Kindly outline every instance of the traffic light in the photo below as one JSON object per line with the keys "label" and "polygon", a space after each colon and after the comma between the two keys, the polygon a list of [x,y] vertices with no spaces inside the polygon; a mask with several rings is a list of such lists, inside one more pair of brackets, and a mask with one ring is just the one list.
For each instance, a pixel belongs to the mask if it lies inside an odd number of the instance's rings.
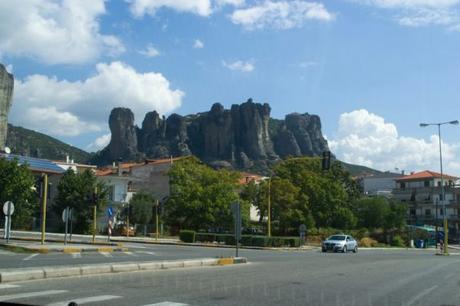
{"label": "traffic light", "polygon": [[324,151],[322,155],[322,170],[328,170],[330,169],[331,159],[331,152],[329,151]]}

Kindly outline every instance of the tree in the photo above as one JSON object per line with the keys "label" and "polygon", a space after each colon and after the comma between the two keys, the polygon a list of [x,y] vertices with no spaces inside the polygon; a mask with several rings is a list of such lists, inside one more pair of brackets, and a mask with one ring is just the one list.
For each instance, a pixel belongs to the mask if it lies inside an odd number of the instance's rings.
{"label": "tree", "polygon": [[29,228],[31,225],[31,218],[34,214],[39,212],[39,203],[38,196],[34,188],[35,180],[33,175],[26,165],[19,165],[17,160],[8,161],[4,158],[0,158],[0,204],[3,205],[7,201],[12,201],[16,207],[12,219],[12,227],[19,229]]}
{"label": "tree", "polygon": [[358,218],[358,224],[362,227],[371,228],[382,228],[386,230],[393,229],[398,229],[405,225],[406,211],[406,206],[402,203],[396,200],[383,197],[373,197],[371,198],[363,198],[356,201],[354,207],[355,214]]}
{"label": "tree", "polygon": [[152,216],[155,199],[151,194],[143,191],[141,191],[133,195],[130,201],[130,205],[131,211],[130,218],[131,222],[136,224],[140,224],[144,226],[144,235],[146,230],[145,228],[148,223],[152,220]]}
{"label": "tree", "polygon": [[[73,228],[76,233],[90,233],[93,216],[93,211],[92,207],[96,205],[98,211],[101,211],[104,206],[107,202],[108,194],[108,189],[103,183],[98,181],[94,173],[88,170],[80,173],[76,173],[71,169],[67,170],[57,186],[58,193],[55,200],[55,205],[53,205],[53,211],[59,216],[66,207],[72,208]],[[94,194],[97,194],[96,198],[93,198]]]}
{"label": "tree", "polygon": [[[198,230],[202,229],[207,230],[227,230],[232,229],[233,221],[231,210],[231,203],[240,200],[237,194],[239,174],[226,170],[214,170],[203,164],[196,158],[191,157],[180,160],[174,163],[169,173],[170,177],[171,191],[170,197],[165,207],[166,221],[175,228],[180,228]],[[243,208],[242,213],[245,222],[249,215],[249,208],[248,203],[241,202]]]}

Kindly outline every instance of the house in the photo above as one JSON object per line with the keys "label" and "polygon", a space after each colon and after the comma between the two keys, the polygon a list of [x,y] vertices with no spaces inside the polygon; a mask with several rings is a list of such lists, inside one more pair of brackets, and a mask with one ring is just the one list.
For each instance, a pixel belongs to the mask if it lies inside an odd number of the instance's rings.
{"label": "house", "polygon": [[450,230],[457,232],[459,227],[460,215],[460,190],[456,184],[458,178],[451,175],[443,175],[444,183],[446,212],[443,210],[441,182],[441,174],[436,172],[426,170],[421,172],[413,173],[396,179],[396,188],[393,189],[393,197],[403,202],[408,204],[407,220],[410,225],[436,225],[436,222],[440,227],[445,213],[447,218]]}
{"label": "house", "polygon": [[64,161],[56,161],[58,160],[53,161],[53,162],[66,171],[70,169],[71,169],[76,173],[84,172],[86,170],[90,170],[95,171],[97,167],[98,166],[93,165],[89,165],[85,164],[75,163],[73,159],[72,158],[71,160],[69,156],[66,156],[66,160]]}
{"label": "house", "polygon": [[362,177],[358,179],[358,183],[361,187],[364,195],[371,196],[381,196],[390,197],[392,196],[392,192],[396,187],[396,179],[397,179],[403,176],[403,174],[388,172],[383,172],[385,173],[375,174],[371,175]]}

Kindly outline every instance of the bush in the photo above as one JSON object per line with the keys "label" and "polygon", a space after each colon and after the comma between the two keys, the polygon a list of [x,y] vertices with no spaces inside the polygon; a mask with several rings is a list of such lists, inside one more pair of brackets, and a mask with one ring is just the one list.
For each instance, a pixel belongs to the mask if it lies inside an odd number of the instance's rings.
{"label": "bush", "polygon": [[227,234],[229,235],[224,235],[224,241],[226,245],[235,245],[236,243],[235,244],[235,239],[233,235]]}
{"label": "bush", "polygon": [[397,247],[404,247],[405,245],[405,243],[403,239],[400,235],[395,235],[397,236],[394,236],[391,242],[391,245]]}
{"label": "bush", "polygon": [[195,241],[202,242],[211,242],[217,241],[216,236],[216,234],[210,233],[196,233],[195,237]]}
{"label": "bush", "polygon": [[375,240],[371,238],[367,237],[363,238],[359,241],[359,246],[362,247],[377,247],[379,245],[378,241]]}
{"label": "bush", "polygon": [[267,247],[269,244],[269,238],[266,236],[253,236],[252,239],[252,244],[253,246],[262,247]]}
{"label": "bush", "polygon": [[284,238],[285,244],[286,245],[290,246],[291,247],[300,247],[300,238],[294,237],[290,237],[292,238]]}
{"label": "bush", "polygon": [[241,245],[246,246],[253,246],[253,236],[249,235],[242,235],[241,239],[240,241]]}
{"label": "bush", "polygon": [[179,233],[179,237],[181,241],[189,243],[194,243],[195,241],[195,231],[187,230],[181,230]]}

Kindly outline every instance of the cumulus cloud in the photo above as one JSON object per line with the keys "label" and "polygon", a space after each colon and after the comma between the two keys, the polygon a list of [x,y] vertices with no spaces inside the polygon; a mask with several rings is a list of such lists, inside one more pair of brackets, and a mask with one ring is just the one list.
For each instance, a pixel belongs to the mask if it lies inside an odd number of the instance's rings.
{"label": "cumulus cloud", "polygon": [[112,108],[122,106],[131,108],[135,115],[137,121],[141,122],[147,111],[156,110],[160,113],[167,113],[180,106],[184,95],[182,91],[171,88],[169,81],[160,73],[152,72],[140,73],[130,66],[121,62],[96,64],[96,73],[84,80],[72,82],[42,75],[31,75],[22,80],[16,80],[13,105],[10,117],[11,122],[19,125],[37,130],[53,135],[75,136],[85,133],[106,129],[108,116]]}
{"label": "cumulus cloud", "polygon": [[[337,137],[328,141],[332,151],[336,154],[338,158],[346,162],[363,165],[381,170],[394,170],[395,168],[418,171],[428,169],[436,171],[439,167],[439,159],[438,135],[432,135],[428,140],[409,137],[399,135],[395,125],[387,122],[381,117],[362,109],[353,111],[349,113],[345,113],[340,116]],[[446,171],[455,174],[460,174],[460,165],[454,161],[460,156],[459,152],[460,144],[451,144],[443,142],[443,155],[446,165]]]}
{"label": "cumulus cloud", "polygon": [[204,44],[201,40],[197,39],[194,41],[193,48],[197,49],[201,49],[204,48]]}
{"label": "cumulus cloud", "polygon": [[24,56],[32,58],[48,64],[79,64],[91,61],[97,58],[103,53],[111,55],[117,55],[125,50],[123,45],[117,37],[110,35],[105,35],[100,32],[99,19],[105,12],[105,0],[99,0],[64,1],[58,0],[21,0],[19,5],[17,0],[2,0],[0,4],[0,51],[3,55]]}
{"label": "cumulus cloud", "polygon": [[289,29],[302,26],[305,22],[314,20],[315,21],[328,22],[334,20],[334,14],[328,11],[322,3],[296,0],[292,1],[279,1],[277,2],[268,0],[252,6],[235,10],[230,17],[234,24],[242,25],[246,29],[251,30],[267,28],[284,29]]}
{"label": "cumulus cloud", "polygon": [[109,133],[107,134],[105,134],[97,138],[86,147],[86,149],[90,152],[96,152],[106,147],[109,143],[111,139],[111,134]]}
{"label": "cumulus cloud", "polygon": [[231,62],[229,63],[225,61],[222,62],[222,65],[227,68],[234,71],[247,72],[251,72],[255,69],[254,65],[250,62],[240,61],[242,60],[236,60],[238,61]]}
{"label": "cumulus cloud", "polygon": [[159,50],[155,48],[152,44],[148,44],[145,50],[140,50],[139,53],[147,57],[155,57],[160,55],[160,54]]}
{"label": "cumulus cloud", "polygon": [[460,0],[352,0],[352,1],[363,4],[375,6],[379,8],[388,9],[394,11],[394,17],[400,25],[415,27],[434,25],[443,26],[455,31],[460,25],[460,17],[459,8]]}

